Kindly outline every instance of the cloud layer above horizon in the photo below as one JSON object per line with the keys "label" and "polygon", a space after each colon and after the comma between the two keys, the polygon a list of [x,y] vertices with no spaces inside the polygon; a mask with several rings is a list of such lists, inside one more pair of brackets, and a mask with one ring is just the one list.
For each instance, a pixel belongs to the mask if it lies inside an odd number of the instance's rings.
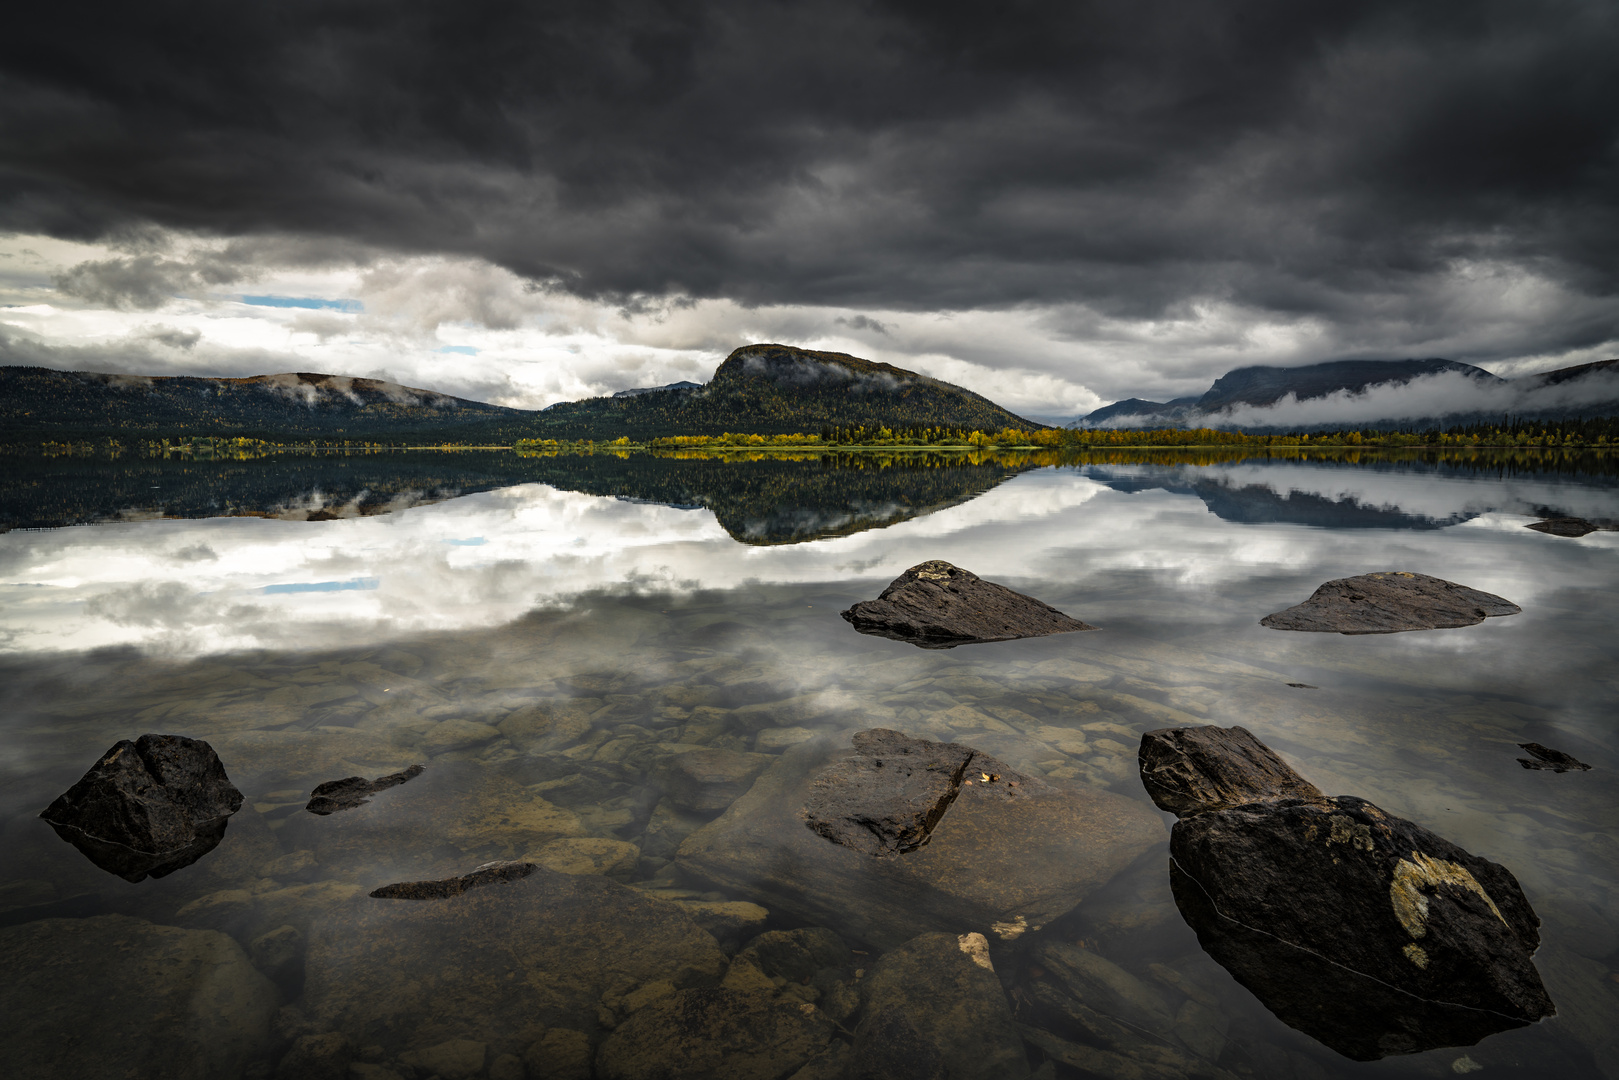
{"label": "cloud layer above horizon", "polygon": [[351,3],[111,7],[93,19],[47,5],[10,19],[0,53],[0,362],[239,375],[297,367],[369,375],[525,406],[706,374],[735,345],[766,339],[855,352],[958,382],[1026,413],[1076,413],[1127,395],[1160,400],[1202,391],[1215,376],[1242,364],[1444,355],[1509,375],[1619,355],[1619,9],[1604,2],[1283,5],[1142,0],[975,9],[920,3]]}

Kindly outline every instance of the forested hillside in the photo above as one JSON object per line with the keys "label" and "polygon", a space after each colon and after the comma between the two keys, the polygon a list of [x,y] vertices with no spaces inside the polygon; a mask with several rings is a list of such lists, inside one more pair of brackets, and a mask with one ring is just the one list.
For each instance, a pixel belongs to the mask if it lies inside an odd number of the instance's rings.
{"label": "forested hillside", "polygon": [[375,380],[306,373],[281,374],[241,379],[112,375],[0,366],[0,416],[5,442],[171,436],[247,437],[276,442],[323,440],[508,445],[525,438],[608,441],[613,439],[734,432],[772,434],[817,430],[827,427],[946,428],[991,431],[1040,427],[963,388],[911,371],[842,354],[810,351],[782,345],[750,345],[732,352],[706,386],[666,388],[558,404],[541,411],[507,408]]}

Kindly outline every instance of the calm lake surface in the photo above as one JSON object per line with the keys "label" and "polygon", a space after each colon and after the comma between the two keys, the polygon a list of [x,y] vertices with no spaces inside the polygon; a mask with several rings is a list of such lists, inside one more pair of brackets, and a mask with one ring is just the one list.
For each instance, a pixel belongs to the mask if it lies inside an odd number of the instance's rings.
{"label": "calm lake surface", "polygon": [[[0,497],[0,675],[0,960],[8,1019],[0,1046],[11,1076],[699,1077],[841,1078],[874,1009],[898,1007],[955,1077],[1619,1077],[1619,755],[1613,750],[1619,687],[1619,530],[1559,538],[1524,527],[1553,514],[1619,524],[1619,478],[1605,461],[1478,455],[1464,459],[1115,456],[1106,459],[862,456],[797,461],[444,455],[241,462],[9,461]],[[1169,892],[1169,824],[1143,792],[1135,756],[1143,731],[1196,724],[1244,725],[1326,793],[1361,796],[1511,870],[1543,922],[1536,963],[1558,1015],[1477,1041],[1357,1062],[1292,1026],[1205,953]],[[944,921],[920,894],[911,914],[797,856],[793,778],[873,726],[980,748],[1027,776],[1097,793],[1142,826],[1106,878],[1078,884],[1073,909],[1037,926]],[[131,882],[101,869],[37,816],[115,742],[153,731],[207,740],[246,799],[215,849],[166,876]],[[933,651],[854,632],[838,613],[924,560],[940,558],[1045,601],[1100,631]],[[1524,611],[1461,629],[1369,636],[1275,632],[1258,624],[1329,580],[1383,569],[1427,573],[1506,597]],[[432,902],[371,899],[378,886],[462,875],[493,859],[540,864],[533,877]],[[302,809],[319,782],[395,772],[421,762],[424,773],[329,818]],[[974,886],[1016,915],[1019,894],[1068,869],[984,850],[1002,878]],[[948,978],[928,948],[983,933],[990,962]],[[1544,743],[1595,766],[1563,775],[1519,767],[1520,742]]]}

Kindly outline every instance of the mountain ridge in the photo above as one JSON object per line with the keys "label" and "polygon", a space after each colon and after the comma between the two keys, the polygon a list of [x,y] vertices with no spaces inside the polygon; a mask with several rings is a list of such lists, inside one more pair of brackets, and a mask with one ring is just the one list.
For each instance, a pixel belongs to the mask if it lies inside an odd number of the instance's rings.
{"label": "mountain ridge", "polygon": [[[1316,401],[1337,393],[1362,394],[1379,387],[1400,387],[1425,377],[1456,374],[1476,387],[1531,391],[1619,374],[1619,360],[1600,361],[1507,380],[1474,365],[1438,358],[1421,359],[1331,361],[1289,368],[1261,365],[1234,368],[1221,376],[1201,395],[1160,402],[1130,397],[1102,407],[1069,423],[1070,428],[1113,427],[1136,429],[1169,426],[1229,426],[1229,411],[1244,406],[1259,409],[1275,406],[1291,396],[1295,403]],[[1356,427],[1409,426],[1414,423],[1452,423],[1500,417],[1500,410],[1460,409],[1426,417],[1391,420],[1366,415],[1334,423],[1302,422],[1305,427]],[[1514,414],[1564,418],[1619,413],[1619,382],[1612,389],[1593,385],[1597,392],[1611,395],[1593,399],[1589,407],[1563,402],[1535,407],[1527,414],[1521,409],[1507,409]],[[1257,433],[1271,430],[1270,426],[1249,424],[1244,427]],[[1302,426],[1300,421],[1278,427],[1292,430]]]}
{"label": "mountain ridge", "polygon": [[152,376],[65,371],[39,367],[0,366],[0,427],[9,439],[198,436],[286,439],[409,440],[511,444],[520,439],[599,440],[677,435],[814,433],[824,427],[949,428],[990,431],[1041,427],[964,388],[912,371],[858,357],[776,344],[755,344],[737,348],[719,365],[709,384],[674,384],[527,410],[489,404],[382,380],[301,372],[246,377]]}

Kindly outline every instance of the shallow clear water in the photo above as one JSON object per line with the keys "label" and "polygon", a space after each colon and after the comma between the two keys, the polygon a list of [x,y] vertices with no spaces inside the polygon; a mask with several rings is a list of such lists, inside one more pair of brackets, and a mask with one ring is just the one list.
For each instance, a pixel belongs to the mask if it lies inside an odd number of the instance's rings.
{"label": "shallow clear water", "polygon": [[[575,1032],[600,1075],[661,1075],[644,1059],[599,1050],[671,987],[626,960],[595,981],[555,975],[583,962],[553,942],[525,961],[554,981],[523,1024],[494,1019],[470,974],[408,1007],[374,986],[393,958],[364,892],[390,882],[462,874],[494,858],[604,874],[697,920],[729,954],[760,932],[821,922],[859,951],[837,972],[749,987],[754,996],[818,1009],[831,1020],[802,1058],[846,1042],[861,1024],[859,972],[875,971],[896,940],[856,911],[780,903],[732,875],[721,888],[676,852],[725,808],[671,794],[670,760],[701,746],[746,753],[728,801],[781,756],[873,726],[982,748],[1026,775],[1113,793],[1164,827],[1060,920],[1011,938],[980,925],[938,925],[918,908],[916,932],[983,933],[1030,1068],[1047,1075],[1194,1076],[1522,1075],[1619,1076],[1619,814],[1614,757],[1619,531],[1562,539],[1523,527],[1546,512],[1619,520],[1619,492],[1610,476],[1389,462],[1247,460],[1201,465],[1148,462],[1008,468],[881,515],[919,482],[896,471],[888,494],[862,487],[863,523],[805,543],[747,542],[747,512],[776,521],[828,513],[824,497],[793,506],[791,479],[722,520],[700,502],[650,503],[620,477],[615,497],[585,493],[576,462],[567,488],[539,483],[500,487],[387,514],[312,521],[232,517],[149,520],[0,535],[0,635],[4,635],[1,934],[65,917],[53,950],[105,914],[227,933],[273,990],[237,992],[209,1068],[267,1076],[298,1036],[343,1029],[360,1064],[423,1077],[469,1067],[422,1053],[461,1035],[487,1046],[476,1076],[567,1075]],[[1142,731],[1197,723],[1246,726],[1325,792],[1361,796],[1513,871],[1544,923],[1537,963],[1559,1015],[1479,1042],[1357,1063],[1286,1025],[1204,953],[1168,893],[1168,822],[1143,793],[1134,758]],[[130,883],[99,870],[35,815],[116,741],[154,730],[208,740],[247,799],[216,850],[166,877]],[[855,633],[837,614],[916,563],[938,557],[1040,598],[1101,631],[934,651]],[[1271,632],[1258,619],[1304,599],[1324,580],[1377,570],[1427,573],[1510,598],[1524,613],[1461,629],[1375,636]],[[301,810],[315,784],[351,775],[380,776],[418,761],[428,772],[354,811],[319,819]],[[1118,971],[1118,1000],[1091,997],[1040,959],[1049,941],[1081,945]],[[418,942],[412,961],[440,973],[476,968],[467,951],[502,928],[475,922]],[[589,902],[575,936],[616,958],[612,888]],[[1518,742],[1552,745],[1596,766],[1584,774],[1523,770]],[[1052,987],[1124,1026],[1054,1016]],[[89,1023],[121,1007],[79,996],[56,1007]],[[134,1074],[183,1054],[156,1035]],[[11,1058],[49,1062],[51,1055],[15,1033]],[[1038,1030],[1116,1057],[1052,1050]],[[754,1075],[724,1061],[676,1075]]]}

